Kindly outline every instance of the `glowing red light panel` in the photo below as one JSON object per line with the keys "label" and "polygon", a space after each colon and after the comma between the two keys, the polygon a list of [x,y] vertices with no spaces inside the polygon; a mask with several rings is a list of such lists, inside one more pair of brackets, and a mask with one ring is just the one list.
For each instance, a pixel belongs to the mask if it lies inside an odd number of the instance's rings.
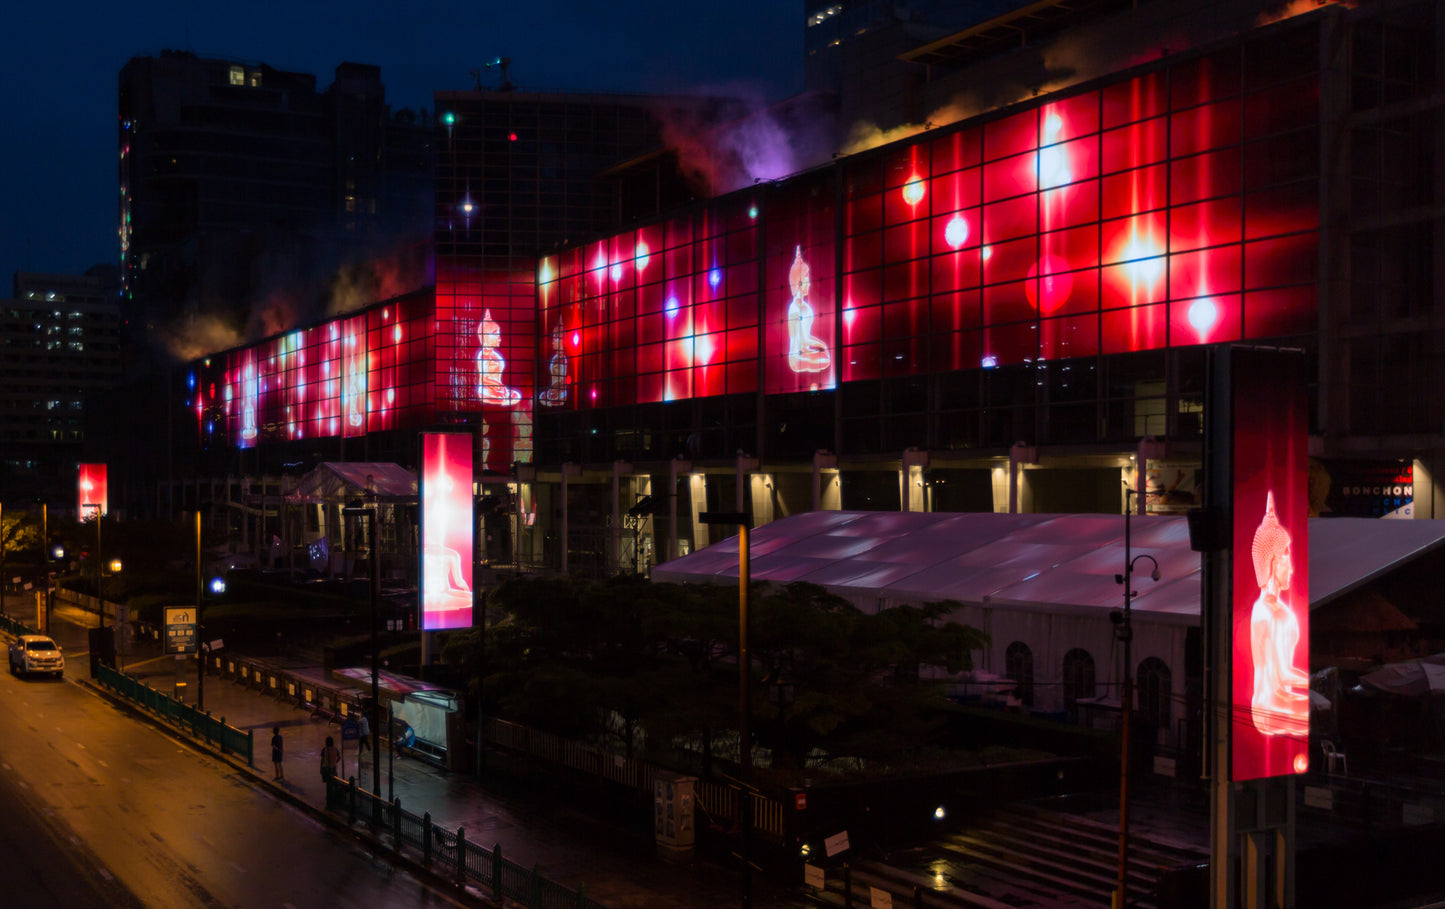
{"label": "glowing red light panel", "polygon": [[834,388],[839,382],[1308,333],[1314,328],[1317,294],[1317,166],[1308,150],[1317,139],[1317,78],[1310,73],[1278,75],[1279,84],[1244,89],[1237,55],[1182,63],[1166,71],[853,157],[823,172],[717,199],[690,214],[563,252],[547,260],[536,354],[543,372],[537,403],[544,408],[589,408],[753,391],[781,393]]}
{"label": "glowing red light panel", "polygon": [[194,403],[203,439],[248,449],[262,442],[343,436],[358,437],[370,432],[399,428],[398,413],[405,415],[405,425],[424,425],[431,420],[431,380],[424,367],[429,363],[428,326],[429,300],[403,299],[372,307],[364,313],[331,320],[320,325],[299,329],[207,359],[198,368]]}
{"label": "glowing red light panel", "polygon": [[1237,781],[1307,772],[1309,759],[1309,642],[1307,408],[1302,356],[1263,349],[1233,349],[1230,364],[1233,434],[1232,705],[1232,778]]}
{"label": "glowing red light panel", "polygon": [[473,589],[473,533],[472,514],[473,436],[468,433],[422,433],[422,469],[420,479],[421,507],[421,581],[422,629],[433,630],[471,627],[472,621]]}
{"label": "glowing red light panel", "polygon": [[103,463],[83,463],[78,465],[77,498],[77,514],[82,521],[108,513],[108,490],[107,465]]}
{"label": "glowing red light panel", "polygon": [[437,279],[436,358],[437,408],[443,411],[481,414],[482,470],[506,472],[514,461],[530,461],[532,448],[532,407],[537,346],[537,290],[533,263],[514,271],[474,268],[454,262],[439,263]]}

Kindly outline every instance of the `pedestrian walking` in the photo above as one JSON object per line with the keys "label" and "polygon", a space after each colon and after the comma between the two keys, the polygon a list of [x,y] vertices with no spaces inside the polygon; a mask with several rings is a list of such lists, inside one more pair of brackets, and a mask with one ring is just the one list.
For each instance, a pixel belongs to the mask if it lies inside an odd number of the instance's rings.
{"label": "pedestrian walking", "polygon": [[371,734],[370,725],[365,711],[358,715],[358,731],[359,735],[358,762],[360,757],[361,752],[367,752],[370,748],[370,738]]}
{"label": "pedestrian walking", "polygon": [[321,763],[320,772],[324,784],[329,782],[336,774],[337,766],[340,760],[340,753],[335,745],[333,737],[327,736],[325,740],[325,744],[321,752]]}
{"label": "pedestrian walking", "polygon": [[281,735],[279,726],[273,726],[273,735],[271,739],[271,756],[274,767],[273,781],[284,781],[283,760],[283,739]]}

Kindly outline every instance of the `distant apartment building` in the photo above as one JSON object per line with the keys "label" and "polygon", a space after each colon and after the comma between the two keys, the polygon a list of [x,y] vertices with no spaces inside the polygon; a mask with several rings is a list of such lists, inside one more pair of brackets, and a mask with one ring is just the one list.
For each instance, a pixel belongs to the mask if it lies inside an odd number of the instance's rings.
{"label": "distant apartment building", "polygon": [[12,299],[0,300],[0,453],[0,495],[26,502],[52,494],[74,483],[74,464],[84,453],[87,402],[112,384],[120,372],[120,329],[118,300],[107,268],[99,267],[82,276],[24,273],[14,275]]}
{"label": "distant apartment building", "polygon": [[[323,294],[339,270],[356,261],[428,241],[431,199],[431,127],[425,111],[390,110],[378,67],[354,63],[339,64],[330,87],[318,91],[315,75],[280,71],[267,65],[201,57],[183,51],[132,58],[119,72],[119,233],[122,295],[137,326],[160,325],[187,314],[219,312],[239,327],[281,287],[291,297]],[[287,306],[305,311],[310,300],[294,299]]]}

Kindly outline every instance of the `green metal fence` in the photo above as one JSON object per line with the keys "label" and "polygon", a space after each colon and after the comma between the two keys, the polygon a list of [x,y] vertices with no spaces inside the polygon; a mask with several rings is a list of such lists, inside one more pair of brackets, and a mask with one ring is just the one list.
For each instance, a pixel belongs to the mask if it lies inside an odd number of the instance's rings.
{"label": "green metal fence", "polygon": [[227,725],[224,718],[215,718],[210,712],[197,709],[105,664],[97,666],[96,681],[123,697],[145,708],[189,733],[192,737],[220,747],[223,753],[234,754],[244,758],[249,766],[254,766],[254,733]]}
{"label": "green metal fence", "polygon": [[9,634],[16,636],[34,634],[38,634],[39,632],[19,621],[6,616],[0,615],[0,629]]}
{"label": "green metal fence", "polygon": [[402,808],[400,797],[388,802],[358,787],[354,778],[347,780],[334,777],[326,783],[326,806],[328,810],[346,813],[350,823],[368,823],[379,840],[390,840],[393,850],[401,852],[404,847],[420,858],[421,862],[460,884],[470,883],[490,889],[493,899],[513,901],[531,909],[608,909],[604,905],[591,899],[580,889],[574,890],[543,877],[536,868],[528,869],[504,858],[499,844],[490,849],[467,841],[464,828],[448,831],[434,824],[429,813],[418,815]]}

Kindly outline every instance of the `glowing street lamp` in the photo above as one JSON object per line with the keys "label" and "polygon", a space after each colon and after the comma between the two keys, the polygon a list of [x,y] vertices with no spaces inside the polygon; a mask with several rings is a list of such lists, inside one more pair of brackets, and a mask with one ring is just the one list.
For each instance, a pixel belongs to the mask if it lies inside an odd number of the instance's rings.
{"label": "glowing street lamp", "polygon": [[1124,610],[1111,613],[1110,618],[1115,626],[1115,635],[1123,644],[1124,672],[1122,682],[1122,701],[1120,795],[1117,894],[1117,906],[1123,909],[1127,906],[1128,814],[1128,791],[1131,713],[1133,698],[1133,685],[1131,601],[1138,594],[1130,588],[1136,563],[1147,559],[1154,566],[1150,576],[1153,581],[1160,581],[1160,570],[1156,559],[1150,554],[1131,555],[1131,508],[1127,507],[1130,495],[1141,496],[1142,490],[1126,490],[1125,529],[1124,539],[1125,565],[1123,573],[1115,576],[1116,582],[1124,586]]}

